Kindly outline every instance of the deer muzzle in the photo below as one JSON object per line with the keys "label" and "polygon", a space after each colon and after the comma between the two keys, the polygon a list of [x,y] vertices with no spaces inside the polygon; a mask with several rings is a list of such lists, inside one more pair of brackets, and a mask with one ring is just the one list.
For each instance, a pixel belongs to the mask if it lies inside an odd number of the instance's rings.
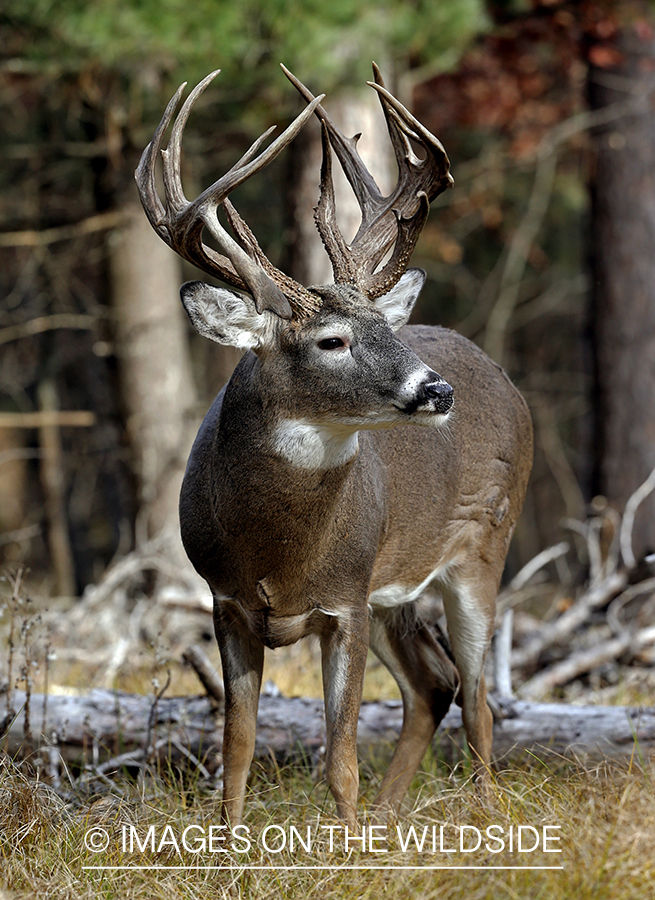
{"label": "deer muzzle", "polygon": [[427,370],[422,379],[416,382],[412,387],[411,395],[406,397],[402,410],[406,414],[411,415],[418,412],[423,412],[441,415],[447,414],[453,406],[453,388],[433,370]]}

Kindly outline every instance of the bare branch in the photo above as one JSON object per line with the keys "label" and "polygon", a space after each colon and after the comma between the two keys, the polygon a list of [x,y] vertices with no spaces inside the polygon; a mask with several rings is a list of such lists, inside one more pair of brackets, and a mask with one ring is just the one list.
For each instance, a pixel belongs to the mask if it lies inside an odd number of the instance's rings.
{"label": "bare branch", "polygon": [[195,671],[209,696],[213,698],[217,704],[222,706],[225,701],[225,693],[222,680],[215,669],[205,652],[196,644],[191,645],[183,652],[182,657]]}
{"label": "bare branch", "polygon": [[636,512],[641,503],[655,490],[655,467],[648,477],[643,483],[631,496],[626,504],[620,531],[620,539],[621,555],[626,566],[633,568],[636,564],[636,562],[632,548],[632,534]]}
{"label": "bare branch", "polygon": [[498,607],[500,612],[515,605],[518,601],[514,602],[514,595],[524,587],[535,574],[549,563],[559,558],[569,551],[570,545],[566,542],[562,542],[540,552],[524,566],[513,578],[507,588],[499,594]]}
{"label": "bare branch", "polygon": [[15,428],[82,427],[90,427],[96,424],[96,416],[92,411],[68,410],[44,410],[25,412],[0,412],[0,428]]}
{"label": "bare branch", "polygon": [[92,330],[97,327],[97,317],[83,314],[60,313],[47,316],[38,317],[27,322],[5,327],[0,330],[0,344],[3,344],[49,331],[61,329],[78,330]]}
{"label": "bare branch", "polygon": [[603,606],[626,587],[628,580],[628,573],[623,571],[613,573],[600,583],[590,587],[565,613],[552,623],[545,624],[538,635],[523,648],[513,653],[512,668],[522,668],[535,664],[543,651],[567,637],[588,619],[591,612]]}
{"label": "bare branch", "polygon": [[545,695],[550,691],[597,667],[621,657],[628,650],[636,652],[655,643],[655,625],[635,634],[629,631],[581,652],[573,654],[564,660],[545,669],[524,683],[519,692],[521,696],[527,699],[536,699]]}
{"label": "bare branch", "polygon": [[42,231],[30,230],[0,233],[0,247],[39,247],[61,241],[68,240],[100,231],[110,230],[122,224],[125,218],[124,213],[117,211],[112,211],[92,216],[75,224],[46,229]]}

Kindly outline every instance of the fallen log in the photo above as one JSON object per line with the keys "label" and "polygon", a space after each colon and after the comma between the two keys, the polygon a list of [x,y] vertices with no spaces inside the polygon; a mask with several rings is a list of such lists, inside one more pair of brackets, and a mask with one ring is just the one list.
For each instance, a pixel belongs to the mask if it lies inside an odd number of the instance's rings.
{"label": "fallen log", "polygon": [[[216,772],[221,762],[223,717],[207,697],[151,697],[95,688],[87,694],[73,696],[33,694],[29,699],[28,725],[31,733],[25,734],[26,693],[18,691],[11,693],[14,712],[0,732],[0,749],[13,757],[24,757],[44,748],[56,751],[66,763],[108,773],[124,766],[141,766],[146,759],[200,760],[208,772]],[[641,708],[532,703],[511,698],[496,698],[495,707],[500,710],[494,725],[494,751],[497,759],[517,758],[529,751],[540,755],[567,754],[618,758],[638,752],[646,757],[655,751],[655,707]],[[314,762],[320,758],[325,740],[323,705],[321,700],[262,695],[258,723],[256,754],[260,759],[274,756],[280,760],[308,758]],[[401,701],[363,702],[359,721],[358,742],[361,755],[390,746],[398,736],[402,722]],[[440,726],[437,740],[446,757],[455,756],[464,743],[460,709],[453,706]]]}

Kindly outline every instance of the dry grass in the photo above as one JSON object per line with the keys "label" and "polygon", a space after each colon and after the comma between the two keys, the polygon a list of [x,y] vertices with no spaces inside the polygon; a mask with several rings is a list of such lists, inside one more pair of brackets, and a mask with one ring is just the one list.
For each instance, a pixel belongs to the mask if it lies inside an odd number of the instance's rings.
{"label": "dry grass", "polygon": [[[83,795],[72,788],[65,801],[35,776],[34,772],[0,757],[0,898],[80,898],[119,898],[125,900],[232,898],[385,898],[494,898],[574,898],[578,900],[655,900],[655,764],[637,756],[630,762],[597,765],[526,757],[524,764],[509,764],[496,775],[492,796],[482,802],[468,779],[465,763],[454,769],[431,757],[413,785],[411,805],[399,824],[404,836],[411,825],[419,832],[429,829],[425,853],[401,849],[393,825],[379,846],[389,853],[362,852],[355,844],[351,855],[344,854],[342,831],[331,853],[320,826],[333,824],[333,803],[323,783],[315,781],[309,769],[258,766],[251,777],[246,819],[253,845],[248,853],[191,852],[182,845],[182,833],[191,826],[189,843],[218,823],[218,798],[187,776],[150,774],[139,783],[121,779]],[[469,825],[482,831],[491,826],[559,826],[561,854],[476,851],[466,854],[431,852],[431,830],[444,824],[446,847],[456,836],[454,826]],[[266,674],[286,694],[321,695],[317,650],[305,642],[268,656]],[[171,694],[197,693],[200,688],[192,671],[160,658],[154,649],[142,648],[122,671],[114,686],[149,693],[158,667],[172,667]],[[49,686],[63,683],[69,688],[87,688],[98,673],[87,665],[59,659],[49,670]],[[315,841],[311,851],[268,853],[260,843],[268,826],[274,841],[295,826],[304,837],[309,826]],[[638,703],[648,699],[650,684],[638,678],[598,694],[598,702]],[[362,760],[361,822],[384,769],[382,761]],[[167,837],[161,849],[125,852],[121,845],[122,827],[135,826],[142,841],[152,825],[157,846]],[[382,666],[370,664],[365,697],[390,696],[390,680]],[[96,854],[85,846],[85,834],[96,826],[106,830],[109,844]],[[27,637],[16,658],[16,676],[21,656],[32,657]],[[562,865],[560,870],[518,869],[518,865]],[[42,686],[44,666],[33,669],[34,690]],[[438,865],[482,867],[465,870],[425,868]],[[281,865],[319,866],[323,869],[280,869]],[[365,870],[347,869],[353,865],[385,867]],[[174,837],[181,844],[179,856],[169,841]],[[153,863],[165,868],[135,868]]]}
{"label": "dry grass", "polygon": [[[419,831],[439,824],[474,826],[482,831],[490,826],[561,825],[561,854],[503,852],[443,853],[401,851],[392,825],[378,847],[390,850],[384,855],[354,849],[349,857],[343,853],[343,832],[337,831],[334,850],[315,845],[309,853],[297,845],[295,852],[268,853],[261,844],[267,825],[271,847],[294,825],[305,839],[307,826],[316,840],[322,825],[332,824],[332,805],[322,784],[315,784],[308,770],[258,769],[251,782],[247,819],[252,847],[248,853],[189,852],[182,845],[182,832],[191,825],[189,844],[219,822],[217,799],[178,779],[151,776],[139,786],[124,781],[95,796],[63,802],[47,787],[6,761],[0,773],[0,818],[2,822],[0,888],[13,898],[119,898],[123,900],[197,898],[335,898],[339,897],[448,898],[559,898],[629,900],[655,898],[655,800],[653,784],[655,765],[636,762],[590,766],[563,761],[554,765],[534,759],[523,766],[512,766],[497,775],[492,797],[483,803],[461,769],[456,772],[433,760],[415,782],[413,807],[399,823],[404,836],[411,824]],[[122,826],[135,825],[141,841],[153,825],[156,844],[168,837],[160,852],[122,852]],[[84,846],[85,832],[94,827],[104,828],[109,836],[108,849],[94,854]],[[394,866],[479,865],[479,870],[407,870]],[[162,866],[236,865],[236,869],[135,869],[152,863]],[[244,866],[310,865],[332,867],[321,870],[248,869]],[[503,865],[562,865],[562,870],[491,869]],[[377,772],[366,774],[362,810],[374,792]],[[84,866],[129,866],[124,871],[88,870]],[[385,870],[351,870],[344,865],[385,866]],[[446,847],[457,833],[446,828]],[[174,835],[180,845],[180,856],[170,842]]]}

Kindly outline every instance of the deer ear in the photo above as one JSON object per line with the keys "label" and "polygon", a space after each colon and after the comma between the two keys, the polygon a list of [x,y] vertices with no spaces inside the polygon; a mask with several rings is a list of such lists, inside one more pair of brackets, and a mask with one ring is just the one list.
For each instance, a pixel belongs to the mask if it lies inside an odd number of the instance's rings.
{"label": "deer ear", "polygon": [[243,349],[256,349],[268,343],[273,338],[275,316],[268,312],[258,313],[252,298],[198,281],[184,283],[180,290],[182,302],[196,330],[203,336],[220,343]]}
{"label": "deer ear", "polygon": [[386,318],[391,329],[395,331],[407,322],[411,314],[413,308],[427,277],[424,270],[417,268],[412,268],[407,270],[393,288],[385,294],[377,298],[373,302],[376,307]]}

